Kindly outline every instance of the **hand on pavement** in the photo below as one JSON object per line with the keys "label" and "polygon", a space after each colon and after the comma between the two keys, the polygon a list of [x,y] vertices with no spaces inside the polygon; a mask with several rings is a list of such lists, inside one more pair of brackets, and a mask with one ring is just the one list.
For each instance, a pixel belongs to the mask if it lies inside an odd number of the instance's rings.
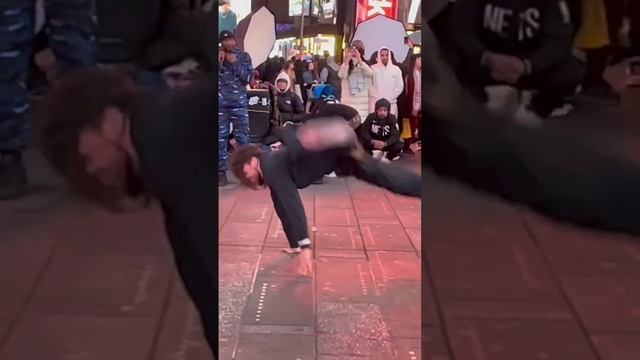
{"label": "hand on pavement", "polygon": [[312,256],[313,254],[311,249],[307,248],[301,250],[299,255],[298,255],[296,260],[297,262],[296,266],[296,270],[299,275],[310,277],[313,275],[313,261]]}
{"label": "hand on pavement", "polygon": [[225,54],[224,50],[220,49],[218,53],[218,56],[219,64],[222,64],[224,61],[226,57],[226,52]]}

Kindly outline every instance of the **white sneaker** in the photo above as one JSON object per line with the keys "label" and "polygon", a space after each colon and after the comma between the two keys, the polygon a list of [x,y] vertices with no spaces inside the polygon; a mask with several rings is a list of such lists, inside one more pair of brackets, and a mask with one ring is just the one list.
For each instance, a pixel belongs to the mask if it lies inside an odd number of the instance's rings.
{"label": "white sneaker", "polygon": [[372,152],[372,156],[374,159],[378,159],[382,158],[383,154],[384,153],[380,150],[373,150]]}
{"label": "white sneaker", "polygon": [[337,178],[337,176],[335,172],[331,172],[330,174],[325,175],[326,177],[333,178]]}
{"label": "white sneaker", "polygon": [[381,158],[380,161],[384,163],[388,163],[392,160],[389,159],[385,156]]}
{"label": "white sneaker", "polygon": [[573,104],[569,103],[565,103],[560,107],[554,110],[553,111],[550,115],[550,117],[563,117],[567,116],[573,112],[574,108],[575,108]]}

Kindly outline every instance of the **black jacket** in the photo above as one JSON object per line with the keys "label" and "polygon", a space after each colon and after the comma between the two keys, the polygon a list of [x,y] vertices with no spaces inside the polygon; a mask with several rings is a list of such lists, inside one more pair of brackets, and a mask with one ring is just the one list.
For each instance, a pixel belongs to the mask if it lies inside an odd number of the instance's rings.
{"label": "black jacket", "polygon": [[457,50],[465,57],[474,62],[480,63],[483,53],[487,51],[516,56],[531,63],[531,73],[537,73],[547,69],[565,57],[570,56],[573,40],[572,29],[568,7],[564,0],[466,0],[457,2],[452,23],[452,31]]}
{"label": "black jacket", "polygon": [[[359,134],[360,138],[364,143],[369,144],[373,140],[383,141],[388,145],[394,144],[400,140],[400,134],[398,129],[397,120],[395,116],[389,113],[387,118],[381,118],[374,112],[369,115],[359,129]],[[376,102],[375,108],[377,109],[381,106],[385,106],[390,110],[390,103],[385,99],[381,99]]]}
{"label": "black jacket", "polygon": [[303,121],[305,114],[304,104],[298,95],[294,93],[290,90],[292,85],[289,77],[284,71],[276,77],[276,87],[278,81],[287,81],[287,88],[283,91],[278,91],[276,95],[277,106],[283,122],[291,122],[298,123]]}

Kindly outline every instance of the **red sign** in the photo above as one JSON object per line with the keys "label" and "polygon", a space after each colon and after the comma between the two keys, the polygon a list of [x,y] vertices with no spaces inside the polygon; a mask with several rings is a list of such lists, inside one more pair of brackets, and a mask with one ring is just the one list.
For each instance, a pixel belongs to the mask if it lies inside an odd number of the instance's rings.
{"label": "red sign", "polygon": [[398,11],[398,0],[358,0],[357,6],[356,17],[356,24],[358,24],[373,17],[377,15],[385,15],[396,20]]}

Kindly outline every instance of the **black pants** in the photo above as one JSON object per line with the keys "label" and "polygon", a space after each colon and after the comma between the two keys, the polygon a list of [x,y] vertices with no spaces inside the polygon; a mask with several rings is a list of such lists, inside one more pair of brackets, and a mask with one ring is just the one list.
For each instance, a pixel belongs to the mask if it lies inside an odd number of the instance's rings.
{"label": "black pants", "polygon": [[363,181],[377,186],[398,194],[417,198],[421,197],[421,175],[410,170],[405,167],[390,163],[384,163],[367,156],[363,161],[357,161],[347,155],[339,159],[335,171],[337,176],[353,176]]}
{"label": "black pants", "polygon": [[[205,338],[216,360],[218,353],[218,274],[212,275],[203,260],[203,256],[187,241],[179,241],[186,238],[182,234],[188,234],[187,229],[180,223],[174,220],[167,208],[164,208],[165,216],[165,225],[174,255],[176,266],[186,291],[198,311],[201,321]],[[213,253],[210,255],[211,261],[217,262],[217,254]]]}
{"label": "black pants", "polygon": [[[532,99],[531,110],[542,118],[548,117],[554,109],[562,106],[567,97],[574,94],[578,85],[582,82],[584,72],[582,66],[569,54],[555,66],[541,73],[523,76],[514,86],[520,90],[537,90]],[[463,86],[468,87],[475,96],[483,102],[487,102],[486,86],[502,84],[492,78],[489,69],[477,63],[469,62],[459,58],[456,62],[458,75]]]}
{"label": "black pants", "polygon": [[[403,148],[403,142],[398,141],[385,147],[381,150],[387,153],[386,156],[387,159],[391,160],[399,155]],[[366,143],[361,140],[361,142],[365,150],[371,155],[375,149],[371,143]]]}

